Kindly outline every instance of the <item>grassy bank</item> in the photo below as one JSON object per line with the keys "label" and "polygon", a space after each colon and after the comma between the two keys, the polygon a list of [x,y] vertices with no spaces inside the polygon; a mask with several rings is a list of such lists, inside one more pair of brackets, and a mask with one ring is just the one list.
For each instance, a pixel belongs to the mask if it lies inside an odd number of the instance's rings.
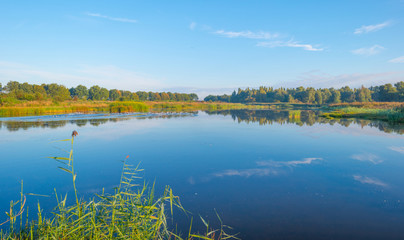
{"label": "grassy bank", "polygon": [[247,103],[247,105],[250,105],[268,107],[269,109],[280,110],[306,110],[317,109],[323,106],[327,106],[325,105],[318,104],[302,103],[289,103],[279,102],[277,103]]}
{"label": "grassy bank", "polygon": [[188,111],[205,110],[209,111],[235,109],[258,109],[269,108],[265,106],[250,105],[227,103],[186,102],[122,102],[118,101],[114,102],[100,101],[69,101],[58,103],[47,101],[42,102],[38,101],[36,102],[22,102],[14,105],[0,106],[0,117],[32,116],[41,115],[49,115],[75,113],[117,113],[140,112],[173,112]]}
{"label": "grassy bank", "polygon": [[65,239],[135,239],[139,240],[152,239],[171,239],[175,240],[188,239],[237,239],[225,233],[222,227],[213,231],[204,219],[199,219],[206,228],[206,233],[192,233],[192,221],[189,229],[184,233],[173,231],[175,224],[171,219],[175,208],[185,213],[178,197],[174,195],[172,189],[167,186],[161,197],[155,197],[154,192],[154,186],[150,189],[144,184],[138,187],[139,178],[137,173],[141,170],[127,162],[128,157],[123,161],[122,172],[119,184],[114,190],[114,194],[108,194],[103,191],[87,201],[80,196],[76,188],[76,181],[77,175],[74,167],[73,148],[74,138],[78,132],[73,132],[72,139],[61,140],[65,142],[71,142],[71,148],[66,157],[51,157],[60,163],[59,169],[71,176],[72,183],[74,190],[74,204],[68,204],[67,195],[62,196],[55,191],[56,204],[51,216],[45,214],[39,203],[35,217],[30,217],[26,208],[27,195],[21,190],[20,201],[11,201],[6,221],[0,223],[0,225],[7,226],[7,230],[0,230],[0,240]]}
{"label": "grassy bank", "polygon": [[338,118],[357,118],[373,120],[379,120],[392,122],[399,123],[404,123],[404,103],[389,102],[389,103],[378,102],[376,103],[356,103],[346,104],[348,103],[340,104],[335,104],[328,106],[327,110],[331,111],[320,115],[329,119]]}

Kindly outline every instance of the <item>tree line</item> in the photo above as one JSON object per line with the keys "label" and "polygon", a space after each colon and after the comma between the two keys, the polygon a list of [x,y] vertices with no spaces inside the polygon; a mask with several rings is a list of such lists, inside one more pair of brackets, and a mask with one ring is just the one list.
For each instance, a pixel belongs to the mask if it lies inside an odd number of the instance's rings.
{"label": "tree line", "polygon": [[16,81],[10,81],[3,87],[0,82],[0,92],[5,96],[13,99],[33,101],[34,100],[48,100],[48,99],[56,101],[76,100],[80,99],[82,100],[127,101],[194,101],[198,100],[198,96],[194,93],[189,94],[183,93],[159,92],[148,92],[144,91],[130,92],[132,91],[113,89],[109,90],[103,87],[97,85],[93,86],[88,89],[86,86],[80,85],[69,89],[65,86],[54,83],[50,84],[45,84],[37,85],[39,84],[20,83]]}
{"label": "tree line", "polygon": [[365,87],[351,89],[351,88],[347,86],[339,89],[331,88],[322,88],[316,89],[312,87],[285,88],[281,87],[276,89],[272,87],[259,87],[259,89],[252,89],[248,88],[243,90],[239,88],[237,92],[235,91],[230,95],[209,95],[203,100],[208,101],[216,101],[236,103],[252,103],[256,102],[263,103],[272,103],[279,102],[298,103],[321,104],[325,104],[347,102],[370,102],[374,101],[381,102],[404,102],[404,82],[401,81],[393,85],[389,84],[367,88]]}

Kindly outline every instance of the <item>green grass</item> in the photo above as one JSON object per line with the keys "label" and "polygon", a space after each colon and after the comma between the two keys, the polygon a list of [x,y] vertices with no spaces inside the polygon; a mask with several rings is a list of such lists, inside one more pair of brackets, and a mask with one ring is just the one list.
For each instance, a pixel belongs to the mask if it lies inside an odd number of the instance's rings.
{"label": "green grass", "polygon": [[146,104],[138,102],[114,102],[109,105],[109,111],[112,113],[118,113],[137,112],[146,112],[150,109],[149,108]]}
{"label": "green grass", "polygon": [[380,120],[393,122],[398,123],[404,123],[404,106],[396,107],[388,109],[369,108],[353,107],[339,107],[333,108],[333,112],[325,113],[321,116],[331,119],[336,118],[360,118],[374,120]]}
{"label": "green grass", "polygon": [[236,109],[269,109],[269,106],[262,105],[248,105],[236,103],[216,103],[194,102],[122,102],[118,101],[114,102],[95,102],[86,101],[82,102],[71,102],[53,103],[45,102],[41,106],[41,102],[29,103],[24,103],[23,105],[11,106],[0,106],[0,117],[36,116],[41,115],[49,115],[75,113],[94,113],[98,112],[115,113],[144,112],[171,112],[192,111],[203,110],[210,111]]}
{"label": "green grass", "polygon": [[106,104],[94,104],[62,105],[56,103],[49,106],[34,106],[12,107],[0,107],[0,117],[32,116],[45,115],[63,114],[72,113],[86,113],[101,112],[116,113],[139,112],[146,112],[149,110],[149,106],[143,103],[137,102],[114,102]]}
{"label": "green grass", "polygon": [[180,202],[179,197],[174,195],[172,189],[167,186],[161,197],[156,197],[154,193],[154,186],[150,188],[145,184],[140,186],[136,184],[139,180],[138,172],[143,171],[136,166],[127,163],[128,155],[123,162],[122,171],[119,186],[115,188],[113,194],[108,194],[103,191],[87,201],[80,197],[76,187],[76,174],[73,154],[74,134],[71,139],[60,140],[71,144],[71,150],[67,151],[68,157],[50,157],[60,163],[59,169],[71,176],[72,183],[74,190],[75,203],[69,206],[67,202],[67,194],[63,196],[58,194],[55,189],[56,204],[51,217],[46,217],[39,203],[35,220],[28,221],[29,217],[25,212],[26,196],[23,192],[23,184],[21,188],[20,200],[15,202],[11,200],[10,209],[7,213],[8,219],[0,225],[9,224],[8,231],[0,231],[0,240],[6,240],[58,239],[135,239],[141,240],[156,239],[237,239],[233,236],[225,233],[223,226],[219,229],[213,231],[203,218],[199,218],[206,227],[206,233],[192,233],[192,218],[189,231],[182,236],[170,228],[168,218],[173,216],[174,207],[186,213]]}

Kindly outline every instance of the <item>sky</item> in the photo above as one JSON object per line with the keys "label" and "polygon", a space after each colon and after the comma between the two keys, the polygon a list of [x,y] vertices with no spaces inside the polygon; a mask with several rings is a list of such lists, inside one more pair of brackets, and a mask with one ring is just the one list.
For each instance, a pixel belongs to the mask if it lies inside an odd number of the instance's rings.
{"label": "sky", "polygon": [[71,88],[80,84],[88,86],[97,85],[111,89],[115,88],[129,90],[195,92],[201,97],[211,94],[231,93],[234,89],[263,86],[286,87],[311,86],[316,87],[371,86],[404,81],[404,0],[372,0],[308,1],[300,0],[256,1],[252,0],[148,1],[103,1],[51,1],[39,0],[35,1],[3,0],[0,4],[0,83],[5,84],[10,80],[33,83],[59,83]]}

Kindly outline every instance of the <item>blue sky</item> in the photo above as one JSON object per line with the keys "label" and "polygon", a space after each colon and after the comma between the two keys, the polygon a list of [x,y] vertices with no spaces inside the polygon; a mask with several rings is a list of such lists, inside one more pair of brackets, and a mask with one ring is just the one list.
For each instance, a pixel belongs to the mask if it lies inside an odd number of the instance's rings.
{"label": "blue sky", "polygon": [[224,1],[55,1],[16,1],[0,2],[0,82],[4,84],[11,80],[34,83],[60,83],[69,87],[81,84],[91,86],[96,84],[109,88],[127,89],[134,91],[143,90],[196,92],[202,97],[209,93],[224,93],[240,87],[277,86],[296,87],[300,86],[329,87],[339,87],[347,85],[354,87],[393,83],[404,80],[404,0],[359,1],[240,1],[232,0]]}

